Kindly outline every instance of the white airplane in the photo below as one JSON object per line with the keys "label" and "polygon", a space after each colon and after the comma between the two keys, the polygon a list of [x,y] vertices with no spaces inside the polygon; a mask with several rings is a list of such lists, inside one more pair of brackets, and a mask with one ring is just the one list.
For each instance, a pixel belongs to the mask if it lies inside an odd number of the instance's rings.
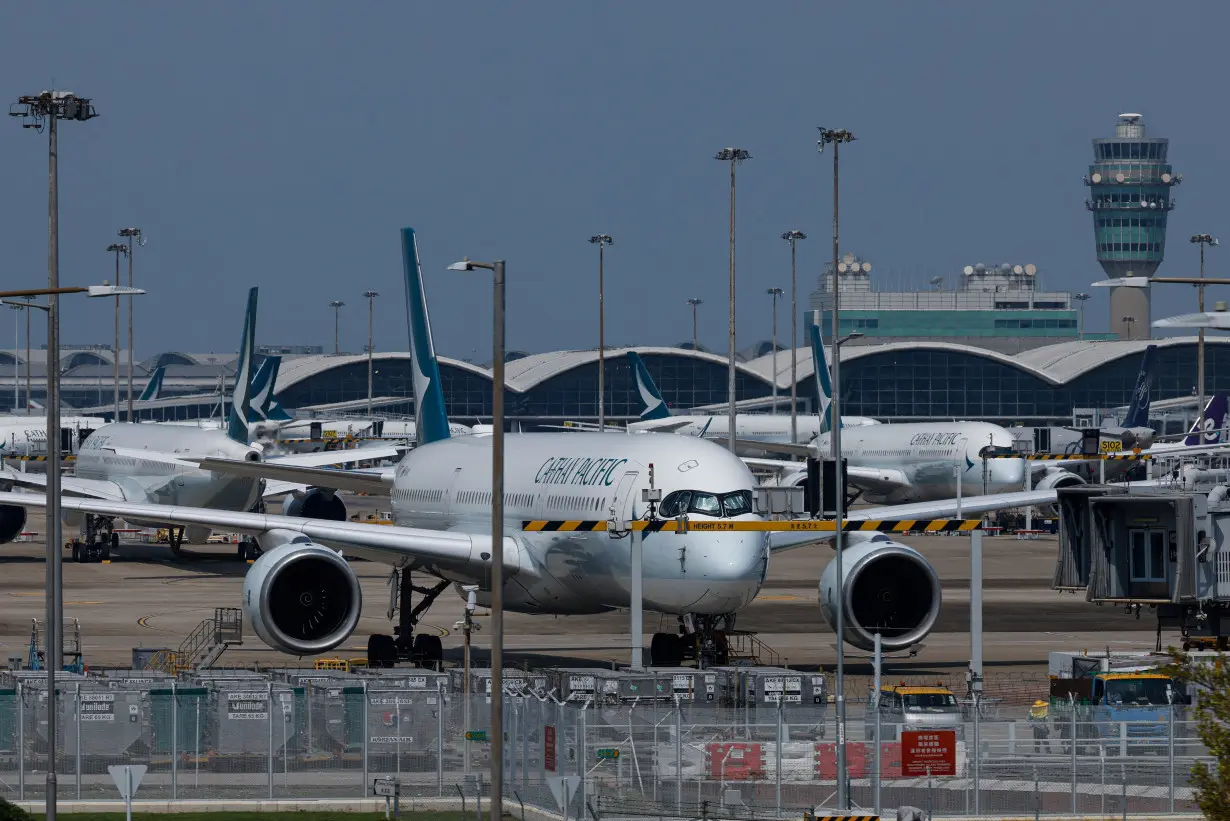
{"label": "white airplane", "polygon": [[[395,469],[344,472],[223,458],[202,460],[202,468],[333,488],[390,491],[395,526],[103,499],[64,498],[64,508],[81,513],[226,529],[252,534],[265,550],[244,579],[242,603],[253,630],[270,646],[293,655],[323,654],[347,640],[358,623],[362,607],[361,586],[341,552],[391,566],[397,579],[388,617],[400,611],[392,635],[373,635],[368,640],[368,662],[379,667],[406,658],[432,663],[440,658],[440,638],[413,632],[423,612],[449,586],[478,585],[480,603],[490,605],[492,437],[483,435],[450,437],[433,345],[414,230],[406,228],[402,238],[420,447],[407,453]],[[648,488],[651,469],[664,496],[661,512],[702,521],[759,520],[753,509],[753,478],[746,465],[723,448],[697,437],[581,433],[509,433],[505,439],[504,608],[517,612],[561,615],[598,613],[629,607],[631,586],[628,544],[612,534],[548,525],[538,532],[523,530],[522,520],[635,520],[648,515],[640,492]],[[725,659],[725,632],[762,587],[772,553],[825,540],[821,533],[693,532],[644,534],[644,607],[679,618],[682,631],[655,634],[650,650],[654,665],[677,665],[689,650],[718,662]],[[843,579],[826,569],[822,614],[840,605],[847,614],[845,640],[869,648],[875,631],[883,633],[886,648],[907,647],[925,637],[939,614],[941,584],[927,560],[912,548],[875,533],[851,534]],[[962,508],[969,513],[1053,501],[1054,493],[966,498]],[[946,516],[956,510],[951,501],[859,512],[855,518]],[[0,492],[0,512],[43,505],[41,496]],[[415,587],[412,572],[435,579],[432,587]]]}
{"label": "white airplane", "polygon": [[[1023,459],[992,459],[983,464],[983,449],[1010,450],[1013,442],[1011,433],[996,424],[972,422],[883,424],[848,427],[842,426],[842,455],[848,460],[848,482],[867,502],[889,504],[929,501],[976,493],[996,494],[1017,492],[1023,488],[1026,467]],[[824,458],[830,454],[831,401],[821,401],[820,434],[809,444],[762,443],[764,449],[797,456]],[[804,482],[807,472],[805,463],[768,459],[746,458],[748,465],[776,472],[771,482],[780,486],[798,486]],[[817,381],[823,400],[829,400],[832,394],[826,354],[816,325],[808,327]],[[736,441],[738,445],[754,446],[752,442]]]}
{"label": "white airplane", "polygon": [[[107,423],[88,435],[78,450],[74,475],[60,479],[64,495],[101,500],[211,508],[229,511],[247,511],[263,499],[290,493],[295,495],[283,505],[292,515],[309,515],[325,519],[345,517],[344,505],[329,492],[304,493],[305,486],[298,483],[266,483],[257,478],[220,473],[199,467],[198,460],[210,458],[236,459],[251,464],[262,462],[262,450],[249,444],[248,422],[250,376],[257,307],[257,288],[249,293],[235,387],[227,430],[218,430],[150,423]],[[74,561],[105,560],[119,541],[112,526],[115,515],[88,513],[81,516],[66,506],[65,523],[82,529],[83,543],[74,548]],[[392,458],[400,454],[399,448],[388,447],[274,458],[272,463],[317,466]],[[6,471],[0,474],[0,486],[45,489],[46,476]],[[123,516],[128,523],[156,527],[175,525],[170,519]],[[11,513],[7,519],[0,515],[0,542],[9,531],[6,526],[24,526],[24,518]],[[171,527],[171,550],[178,556],[184,533],[182,528]],[[203,542],[210,528],[193,527],[190,540]],[[240,558],[249,558],[255,547],[245,543],[239,547]]]}

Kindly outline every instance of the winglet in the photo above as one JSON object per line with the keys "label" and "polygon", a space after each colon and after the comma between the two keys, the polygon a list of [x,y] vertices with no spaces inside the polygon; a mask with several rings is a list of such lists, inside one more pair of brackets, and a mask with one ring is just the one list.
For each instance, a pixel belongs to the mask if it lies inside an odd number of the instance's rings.
{"label": "winglet", "polygon": [[1202,420],[1197,420],[1184,441],[1185,446],[1211,445],[1220,443],[1222,439],[1222,432],[1230,405],[1230,401],[1225,393],[1217,393],[1211,398],[1206,406]]}
{"label": "winglet", "polygon": [[416,424],[417,440],[420,445],[449,438],[450,434],[442,390],[441,380],[433,343],[415,231],[405,227],[402,231],[402,249],[406,291],[409,338],[416,404]]}
{"label": "winglet", "polygon": [[258,288],[253,287],[249,291],[247,306],[235,377],[234,393],[228,418],[227,434],[233,440],[245,444],[249,443],[248,419],[251,411],[250,397],[252,377],[251,367],[254,356],[254,339],[256,323],[258,298]]}
{"label": "winglet", "polygon": [[1150,394],[1153,366],[1157,345],[1149,345],[1145,350],[1131,402],[1128,408],[1123,424],[1124,428],[1142,428],[1149,427]]}
{"label": "winglet", "polygon": [[165,365],[160,365],[154,372],[144,389],[138,400],[141,402],[151,401],[159,398],[165,374]]}
{"label": "winglet", "polygon": [[659,390],[649,373],[643,361],[635,351],[628,351],[627,356],[629,364],[632,369],[637,390],[644,406],[639,416],[640,420],[656,420],[670,417],[671,413]]}
{"label": "winglet", "polygon": [[830,377],[830,367],[827,350],[822,343],[819,326],[812,324],[809,328],[809,338],[811,343],[817,395],[817,411],[820,416],[820,433],[826,433],[832,429],[831,405],[832,397],[832,389]]}

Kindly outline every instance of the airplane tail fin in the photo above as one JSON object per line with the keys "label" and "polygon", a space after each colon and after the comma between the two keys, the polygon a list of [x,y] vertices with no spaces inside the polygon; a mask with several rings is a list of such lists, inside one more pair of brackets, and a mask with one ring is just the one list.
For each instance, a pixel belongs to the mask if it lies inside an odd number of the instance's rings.
{"label": "airplane tail fin", "polygon": [[419,445],[449,438],[450,434],[442,390],[441,380],[432,337],[420,260],[414,228],[403,228],[402,233],[402,251],[406,290],[408,326],[416,406],[416,435]]}
{"label": "airplane tail fin", "polygon": [[249,416],[249,422],[270,421],[288,421],[293,418],[281,407],[274,391],[281,360],[281,356],[266,356],[252,381]]}
{"label": "airplane tail fin", "polygon": [[1218,444],[1222,441],[1222,431],[1224,427],[1228,410],[1230,410],[1230,400],[1225,393],[1217,393],[1211,398],[1206,406],[1202,420],[1197,420],[1184,441],[1185,446],[1192,446]]}
{"label": "airplane tail fin", "polygon": [[254,287],[249,290],[247,306],[236,371],[233,395],[228,419],[227,434],[233,440],[248,445],[249,435],[248,421],[251,414],[251,404],[252,362],[254,355],[254,339],[257,313],[258,289]]}
{"label": "airplane tail fin", "polygon": [[820,433],[826,433],[832,429],[831,405],[832,401],[832,388],[830,374],[830,366],[827,349],[822,343],[819,326],[812,324],[809,328],[809,338],[811,343],[815,376],[817,411],[820,416]]}
{"label": "airplane tail fin", "polygon": [[639,416],[640,420],[656,420],[670,417],[671,413],[658,388],[649,373],[643,361],[636,352],[630,350],[627,354],[629,364],[632,369],[638,393],[644,406]]}
{"label": "airplane tail fin", "polygon": [[148,382],[138,400],[142,402],[151,401],[159,398],[165,374],[165,366],[160,365],[155,371]]}
{"label": "airplane tail fin", "polygon": [[1157,345],[1149,345],[1145,350],[1131,402],[1128,408],[1123,424],[1124,428],[1143,428],[1149,426],[1150,392],[1153,373],[1153,366]]}

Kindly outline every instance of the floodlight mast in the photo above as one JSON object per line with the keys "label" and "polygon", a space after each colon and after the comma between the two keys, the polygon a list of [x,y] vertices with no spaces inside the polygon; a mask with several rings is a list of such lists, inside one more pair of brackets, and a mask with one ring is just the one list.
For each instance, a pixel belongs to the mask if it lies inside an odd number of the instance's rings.
{"label": "floodlight mast", "polygon": [[[833,130],[819,127],[818,151],[823,152],[825,144],[833,145],[833,222],[832,279],[832,334],[833,348],[830,441],[832,458],[836,461],[837,489],[834,495],[837,525],[834,541],[836,578],[843,579],[843,557],[844,541],[841,524],[845,514],[844,484],[841,479],[840,351],[841,340],[839,318],[840,293],[839,270],[839,144],[853,141],[856,137],[847,130]],[[844,680],[844,603],[838,600],[836,608],[836,669],[835,678],[837,735],[836,744],[837,784],[836,797],[838,810],[849,809]]]}
{"label": "floodlight mast", "polygon": [[[48,761],[52,764],[47,768],[45,818],[49,821],[56,820],[56,728],[55,685],[56,673],[63,665],[61,626],[62,614],[62,560],[60,498],[61,482],[60,453],[58,297],[52,292],[48,299],[48,327],[46,408],[47,442],[46,521],[46,637],[45,654],[48,679],[47,720]],[[65,91],[43,91],[36,95],[21,96],[15,105],[10,107],[10,115],[23,118],[23,128],[32,128],[40,133],[46,128],[49,140],[49,182],[48,291],[59,288],[58,183],[58,155],[57,122],[62,119],[83,122],[98,116],[90,100]]]}
{"label": "floodlight mast", "polygon": [[604,253],[606,245],[613,245],[613,238],[608,234],[600,234],[589,237],[589,243],[598,245],[599,251],[599,329],[598,352],[598,427],[600,432],[605,432],[605,366],[604,317]]}
{"label": "floodlight mast", "polygon": [[[119,380],[119,322],[120,300],[116,295],[115,300],[115,320],[113,366],[113,390],[114,412],[113,422],[118,422],[120,418]],[[115,252],[115,278],[114,282],[118,287],[120,274],[120,255],[130,256],[128,246],[118,243],[113,243],[106,248],[107,252]],[[131,364],[128,371],[131,375]],[[131,356],[131,341],[129,348]],[[132,421],[130,412],[129,421]]]}
{"label": "floodlight mast", "polygon": [[796,251],[797,241],[806,239],[806,234],[799,230],[790,230],[782,234],[781,238],[790,244],[791,252],[791,400],[791,443],[797,444],[798,440],[797,421],[797,353],[797,318],[796,314],[797,284]]}
{"label": "floodlight mast", "polygon": [[[1198,337],[1197,390],[1198,398],[1197,405],[1198,423],[1203,430],[1205,399],[1205,328],[1198,328]],[[1208,233],[1192,235],[1190,242],[1199,245],[1200,257],[1199,278],[1204,280],[1204,259],[1206,246],[1215,247],[1219,246],[1219,241]],[[1202,314],[1205,310],[1204,298],[1205,287],[1202,283],[1197,286],[1198,294],[1198,311]]]}
{"label": "floodlight mast", "polygon": [[[364,292],[363,296],[369,300],[369,337],[367,351],[368,364],[367,411],[369,418],[373,413],[373,380],[374,374],[373,363],[374,343],[373,339],[374,323],[374,300],[380,294],[372,289]],[[270,385],[271,392],[274,385]]]}
{"label": "floodlight mast", "polygon": [[[128,298],[128,351],[127,355],[128,377],[128,422],[134,422],[133,355],[133,306],[132,297]],[[118,236],[128,239],[128,288],[134,288],[133,274],[134,244],[146,245],[141,228],[131,227],[119,229]],[[119,286],[118,279],[115,284]]]}
{"label": "floodlight mast", "polygon": [[735,231],[735,167],[753,156],[743,148],[726,147],[715,154],[715,159],[729,163],[730,171],[730,216],[729,239],[729,314],[728,345],[728,417],[727,440],[730,451],[734,452],[736,448],[736,324],[735,316],[736,298],[735,284],[736,280]]}
{"label": "floodlight mast", "polygon": [[697,309],[700,304],[704,304],[701,298],[694,297],[688,299],[687,304],[692,308],[693,342],[693,351],[699,350],[698,346],[697,325]]}

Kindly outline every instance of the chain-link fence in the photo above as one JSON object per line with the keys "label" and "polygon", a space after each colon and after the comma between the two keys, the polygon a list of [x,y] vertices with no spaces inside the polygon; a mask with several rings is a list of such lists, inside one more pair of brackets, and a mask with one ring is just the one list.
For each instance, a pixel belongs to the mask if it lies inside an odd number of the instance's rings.
{"label": "chain-link fence", "polygon": [[[140,787],[142,799],[344,799],[370,796],[375,778],[396,778],[405,797],[472,799],[489,793],[491,697],[481,692],[468,698],[453,691],[447,676],[411,674],[367,680],[236,675],[190,681],[65,679],[56,696],[55,768],[62,799],[116,799],[107,767],[118,764],[145,764],[149,769]],[[678,697],[563,701],[530,690],[504,696],[504,789],[510,810],[526,807],[562,815],[551,782],[560,776],[581,778],[567,810],[569,819],[634,816],[799,818],[804,810],[835,807],[837,730],[831,705],[764,701],[725,707]],[[972,708],[898,724],[852,703],[847,722],[849,792],[856,807],[875,811],[909,804],[940,815],[1131,814],[1194,810],[1189,774],[1193,762],[1208,758],[1184,706],[1165,706],[1140,714],[999,707],[993,717]],[[46,683],[31,676],[0,692],[0,796],[36,801],[43,796],[49,759]],[[953,774],[911,774],[902,734],[916,728],[953,731]]]}

